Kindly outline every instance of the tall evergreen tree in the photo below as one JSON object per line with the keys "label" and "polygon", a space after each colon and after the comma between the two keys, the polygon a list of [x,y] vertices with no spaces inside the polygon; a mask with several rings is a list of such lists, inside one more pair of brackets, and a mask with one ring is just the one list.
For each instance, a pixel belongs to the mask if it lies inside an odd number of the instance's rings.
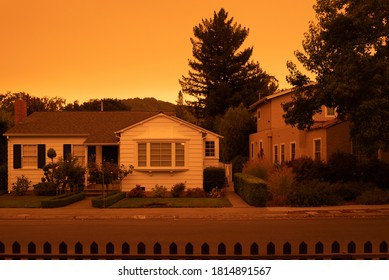
{"label": "tall evergreen tree", "polygon": [[201,121],[207,120],[206,126],[212,130],[214,127],[214,120],[216,116],[224,114],[229,107],[237,107],[242,102],[246,107],[258,100],[258,96],[261,92],[262,96],[273,92],[277,87],[277,80],[261,69],[258,62],[250,61],[253,51],[253,47],[246,48],[241,50],[242,45],[249,34],[249,30],[234,22],[233,18],[228,18],[228,13],[222,8],[218,13],[214,12],[213,18],[209,19],[203,19],[201,23],[193,29],[194,37],[190,39],[193,46],[193,60],[189,60],[189,65],[191,69],[188,73],[188,76],[182,76],[179,82],[181,83],[183,93],[192,97],[188,103],[191,107],[194,115]]}
{"label": "tall evergreen tree", "polygon": [[[324,105],[335,108],[339,119],[348,119],[351,124],[351,138],[369,153],[380,148],[389,148],[389,9],[389,0],[318,0],[314,8],[316,12],[317,22],[311,23],[303,41],[304,52],[297,51],[296,56],[306,69],[317,76],[317,84],[311,87],[305,92],[298,91],[292,102],[285,104],[284,108],[286,121],[292,125],[296,125],[301,129],[309,128],[313,124],[312,117],[315,113],[320,111],[320,106]],[[300,75],[289,63],[288,67],[292,69],[290,79],[304,81],[304,77]]]}

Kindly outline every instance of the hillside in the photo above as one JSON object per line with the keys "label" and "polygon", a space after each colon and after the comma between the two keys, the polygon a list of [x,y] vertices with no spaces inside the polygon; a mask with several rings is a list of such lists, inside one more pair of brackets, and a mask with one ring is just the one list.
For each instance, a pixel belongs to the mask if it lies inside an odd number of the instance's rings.
{"label": "hillside", "polygon": [[122,102],[126,107],[131,108],[131,111],[156,111],[160,112],[165,111],[174,111],[176,106],[173,104],[165,101],[161,101],[154,98],[131,98],[129,99],[123,99]]}

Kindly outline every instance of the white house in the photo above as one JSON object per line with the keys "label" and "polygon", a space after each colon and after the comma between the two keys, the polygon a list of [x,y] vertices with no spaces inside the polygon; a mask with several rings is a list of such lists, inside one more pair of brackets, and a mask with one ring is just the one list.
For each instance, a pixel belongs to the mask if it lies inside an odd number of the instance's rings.
{"label": "white house", "polygon": [[173,113],[141,112],[130,112],[124,111],[108,112],[37,112],[28,116],[24,113],[25,107],[15,104],[15,126],[4,134],[8,139],[8,190],[19,175],[25,175],[34,184],[39,182],[43,176],[42,168],[49,160],[47,153],[48,149],[53,148],[57,153],[57,157],[71,154],[76,157],[84,164],[93,159],[99,162],[106,160],[121,164],[134,166],[134,172],[124,179],[122,183],[122,190],[127,191],[138,185],[151,189],[157,184],[169,187],[177,183],[184,182],[188,188],[203,187],[203,169],[210,166],[219,166],[219,140],[221,136],[175,117]]}

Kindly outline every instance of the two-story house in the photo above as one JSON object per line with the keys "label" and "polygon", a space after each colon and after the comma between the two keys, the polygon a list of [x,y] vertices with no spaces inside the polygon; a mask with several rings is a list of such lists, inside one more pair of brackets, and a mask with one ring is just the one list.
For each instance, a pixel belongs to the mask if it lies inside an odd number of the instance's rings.
{"label": "two-story house", "polygon": [[269,96],[262,98],[250,106],[249,110],[253,112],[257,119],[257,132],[250,135],[250,152],[249,159],[253,160],[261,158],[267,159],[274,163],[283,163],[303,156],[307,156],[319,160],[326,161],[332,153],[339,151],[352,153],[352,146],[349,135],[349,123],[346,121],[340,121],[336,119],[336,113],[334,109],[323,106],[322,113],[314,115],[314,125],[308,130],[301,131],[296,128],[286,124],[283,117],[284,112],[281,104],[291,101],[291,97],[295,89],[289,89],[281,91]]}

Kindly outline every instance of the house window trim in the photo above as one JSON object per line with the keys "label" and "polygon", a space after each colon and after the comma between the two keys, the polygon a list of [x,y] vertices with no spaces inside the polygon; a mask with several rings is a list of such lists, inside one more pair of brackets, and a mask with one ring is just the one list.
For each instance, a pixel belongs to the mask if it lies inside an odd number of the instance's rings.
{"label": "house window trim", "polygon": [[[142,172],[151,172],[155,171],[160,172],[166,172],[183,171],[188,170],[188,154],[187,141],[176,139],[178,140],[154,140],[136,141],[136,153],[135,157],[136,159],[136,165],[135,170]],[[151,166],[151,143],[171,143],[171,166]],[[184,144],[184,166],[178,165],[177,166],[176,148],[176,144]],[[139,144],[146,144],[146,165],[139,165]]]}
{"label": "house window trim", "polygon": [[[217,153],[216,148],[216,141],[214,140],[205,140],[204,143],[204,158],[209,159],[216,158]],[[207,142],[213,143],[213,148],[209,148],[209,149],[213,149],[213,155],[207,155]]]}
{"label": "house window trim", "polygon": [[280,146],[279,155],[280,153],[280,158],[279,162],[280,164],[284,164],[286,161],[286,147],[285,143],[281,143]]}
{"label": "house window trim", "polygon": [[279,162],[279,146],[278,144],[274,144],[273,147],[273,162],[274,164],[278,164]]}
{"label": "house window trim", "polygon": [[[292,161],[296,159],[296,146],[297,148],[296,143],[296,141],[292,141],[294,142],[290,142],[290,160]],[[293,152],[292,145],[294,145],[294,154],[293,156]]]}
{"label": "house window trim", "polygon": [[[46,144],[40,144],[32,143],[34,144],[28,143],[24,143],[26,144],[14,144],[13,147],[13,169],[33,170],[42,169],[46,164]],[[34,146],[35,148],[35,155],[25,155],[25,147],[27,146]],[[25,159],[27,158],[34,158],[33,164],[29,165],[25,165]]]}
{"label": "house window trim", "polygon": [[[38,144],[22,144],[21,157],[21,168],[24,169],[38,169]],[[35,148],[35,155],[33,156],[29,156],[25,155],[25,147],[27,146],[34,146]],[[32,165],[27,165],[26,167],[24,160],[26,158],[35,158],[34,164]]]}
{"label": "house window trim", "polygon": [[[319,160],[320,162],[322,159],[322,151],[323,153],[322,148],[323,150],[322,145],[323,147],[322,142],[322,138],[314,138],[313,141],[313,159],[315,160]],[[319,158],[317,159],[316,154],[316,141],[320,141],[320,145]]]}

